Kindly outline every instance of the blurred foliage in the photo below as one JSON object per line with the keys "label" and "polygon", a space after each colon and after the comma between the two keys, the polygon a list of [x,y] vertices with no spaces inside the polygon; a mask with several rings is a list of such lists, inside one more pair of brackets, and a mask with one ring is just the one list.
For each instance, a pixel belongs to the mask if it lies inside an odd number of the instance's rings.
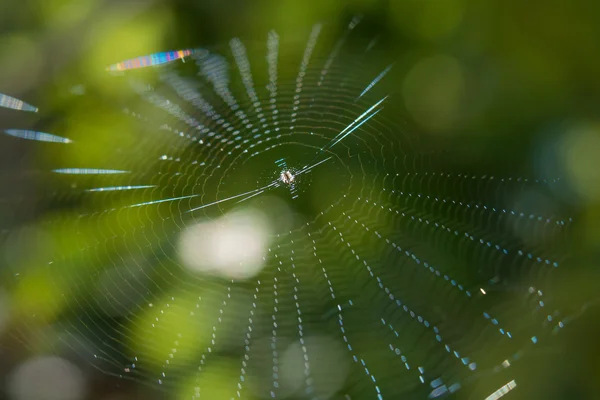
{"label": "blurred foliage", "polygon": [[[572,231],[577,272],[565,275],[564,298],[577,298],[577,291],[594,292],[600,279],[597,260],[600,237],[600,177],[596,163],[600,148],[600,1],[530,1],[524,2],[457,0],[438,1],[386,0],[185,1],[85,0],[32,0],[0,4],[0,91],[34,104],[50,104],[52,108],[39,114],[61,135],[75,140],[83,133],[97,137],[75,152],[50,153],[0,148],[2,174],[8,174],[34,157],[50,164],[97,164],[118,140],[135,154],[137,132],[123,116],[113,114],[110,101],[116,94],[128,96],[124,86],[107,80],[104,67],[123,60],[160,51],[226,43],[234,35],[261,41],[272,28],[290,40],[289,53],[302,53],[308,26],[321,19],[342,27],[349,16],[359,12],[387,46],[403,81],[394,83],[404,96],[407,118],[430,137],[441,142],[450,138],[473,149],[457,162],[468,164],[478,162],[493,169],[502,162],[542,176],[567,175],[572,186],[557,194],[579,218]],[[90,295],[104,257],[113,257],[121,247],[140,246],[133,237],[134,227],[122,222],[131,219],[148,226],[170,210],[167,206],[146,213],[135,209],[106,215],[91,226],[79,224],[76,215],[60,209],[42,217],[3,210],[0,216],[8,225],[28,222],[43,235],[28,249],[15,249],[1,261],[11,271],[29,271],[27,277],[8,289],[17,331],[20,324],[48,324],[55,321],[67,304],[74,304]],[[537,360],[541,372],[531,371],[532,381],[540,385],[531,397],[564,398],[597,394],[596,382],[600,373],[596,358],[598,349],[584,344],[595,345],[600,329],[595,308],[589,307],[576,330],[561,343],[560,350],[573,352],[572,369],[557,364],[552,355],[542,354]],[[184,350],[193,353],[210,341],[210,309],[200,338],[188,339],[198,328],[188,325],[185,317],[195,309],[200,290],[165,314],[157,308],[139,312],[140,326],[151,324],[154,318],[167,318],[174,331],[148,334],[143,329],[132,333],[133,346],[149,347],[148,342],[157,342],[156,353],[146,355],[158,366],[173,341],[181,340]],[[225,361],[211,366],[203,379],[213,382],[211,389],[218,392],[222,381],[237,381],[235,369]],[[64,96],[74,82],[83,82],[99,99],[93,112],[87,103],[74,104]],[[51,252],[73,260],[68,270],[40,267],[40,259]],[[110,253],[100,246],[80,257],[80,249],[86,246],[88,237],[115,237]],[[28,122],[0,109],[0,129]],[[546,381],[562,378],[567,395],[540,389]],[[75,289],[68,278],[58,287],[56,276],[87,275],[88,280]],[[47,219],[68,221],[58,229],[45,230]],[[35,199],[36,190],[3,186],[2,190],[23,190]],[[545,148],[551,148],[554,161],[548,163]],[[528,398],[530,393],[523,389],[517,398]],[[387,221],[377,221],[385,234]],[[138,161],[133,154],[129,161],[134,166]],[[159,301],[165,305],[172,292]],[[174,287],[178,277],[168,276]],[[182,383],[188,391],[195,383]],[[335,177],[314,184],[325,185]],[[218,393],[206,398],[220,398]]]}

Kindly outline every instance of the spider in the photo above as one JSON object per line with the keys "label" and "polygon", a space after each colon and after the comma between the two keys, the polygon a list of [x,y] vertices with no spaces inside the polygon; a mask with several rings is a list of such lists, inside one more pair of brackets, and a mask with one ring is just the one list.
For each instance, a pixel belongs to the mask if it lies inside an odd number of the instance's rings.
{"label": "spider", "polygon": [[293,174],[290,170],[286,170],[282,172],[280,176],[280,180],[287,185],[291,185],[294,181],[295,180],[295,176]]}

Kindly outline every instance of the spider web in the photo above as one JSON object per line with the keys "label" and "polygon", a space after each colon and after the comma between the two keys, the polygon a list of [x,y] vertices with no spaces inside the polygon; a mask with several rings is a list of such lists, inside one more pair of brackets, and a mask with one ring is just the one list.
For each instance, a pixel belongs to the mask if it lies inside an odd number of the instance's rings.
{"label": "spider web", "polygon": [[[489,379],[489,392],[498,387],[514,363],[564,328],[570,319],[550,293],[553,274],[566,260],[561,241],[572,220],[558,212],[512,204],[511,199],[524,192],[550,196],[550,187],[561,182],[509,174],[510,166],[491,172],[451,162],[461,150],[434,145],[405,124],[393,61],[377,50],[378,42],[357,34],[361,18],[354,18],[336,41],[325,40],[328,26],[314,24],[299,55],[287,51],[286,40],[271,30],[263,43],[245,44],[238,38],[217,49],[193,49],[189,57],[151,68],[127,70],[110,78],[121,94],[110,99],[80,100],[80,110],[98,124],[91,130],[80,129],[68,139],[59,133],[9,130],[7,140],[27,140],[52,156],[41,161],[35,173],[44,183],[38,206],[43,212],[37,227],[52,239],[53,246],[38,257],[11,265],[5,274],[17,291],[23,281],[46,282],[46,305],[28,304],[22,312],[30,316],[17,330],[16,337],[39,335],[43,342],[42,322],[52,319],[63,333],[60,346],[66,346],[102,372],[196,398],[268,398],[353,399],[436,398],[466,390],[479,380]],[[240,278],[199,274],[181,265],[181,235],[200,221],[215,221],[246,206],[259,207],[272,225],[259,273]],[[5,243],[18,243],[23,227],[4,229]],[[292,185],[280,181],[282,170],[295,175]]]}

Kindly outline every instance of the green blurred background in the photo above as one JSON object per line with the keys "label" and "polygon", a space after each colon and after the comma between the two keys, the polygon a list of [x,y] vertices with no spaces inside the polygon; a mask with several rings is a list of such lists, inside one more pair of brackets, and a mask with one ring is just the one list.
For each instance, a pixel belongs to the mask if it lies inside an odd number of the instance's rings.
{"label": "green blurred background", "polygon": [[[504,1],[442,0],[438,1],[394,0],[315,1],[311,0],[250,1],[200,0],[196,1],[58,0],[0,2],[0,91],[34,104],[52,104],[51,111],[41,115],[46,122],[76,132],[77,126],[68,126],[60,117],[90,113],[85,104],[76,109],[65,98],[76,82],[86,83],[86,89],[109,98],[121,89],[107,83],[104,67],[119,61],[164,50],[219,45],[238,35],[248,41],[262,40],[271,28],[288,38],[297,37],[297,52],[303,51],[307,27],[320,20],[339,26],[340,32],[351,15],[363,14],[370,31],[385,44],[389,58],[396,60],[395,73],[402,78],[394,89],[402,93],[408,121],[433,138],[470,148],[466,160],[454,160],[492,172],[502,165],[514,165],[517,172],[545,177],[566,176],[569,184],[556,194],[576,219],[568,246],[575,262],[558,291],[568,304],[587,304],[569,330],[556,341],[556,351],[535,355],[528,365],[532,388],[509,394],[510,398],[598,398],[600,318],[594,301],[600,282],[598,263],[600,243],[600,75],[600,1]],[[45,299],[52,296],[41,275],[26,285],[1,290],[0,329],[5,328],[0,349],[0,373],[9,380],[12,369],[28,354],[46,350],[45,339],[17,341],[7,331],[20,328],[17,313],[35,310],[43,315],[42,321],[51,321],[58,311],[45,304]],[[38,188],[27,185],[19,172],[25,170],[37,153],[17,144],[0,148],[3,199],[11,196],[25,199],[17,210],[5,204],[0,211],[3,230],[40,218],[35,208],[36,199],[45,195]],[[127,381],[92,370],[86,372],[92,383],[87,399],[162,398],[136,381]],[[0,128],[30,124],[22,115],[0,109]],[[94,125],[99,133],[108,132],[113,120],[90,115],[86,125]],[[55,232],[61,243],[72,243],[68,232]],[[23,256],[11,254],[3,258],[3,266]],[[43,252],[33,255],[28,264],[43,258]]]}

